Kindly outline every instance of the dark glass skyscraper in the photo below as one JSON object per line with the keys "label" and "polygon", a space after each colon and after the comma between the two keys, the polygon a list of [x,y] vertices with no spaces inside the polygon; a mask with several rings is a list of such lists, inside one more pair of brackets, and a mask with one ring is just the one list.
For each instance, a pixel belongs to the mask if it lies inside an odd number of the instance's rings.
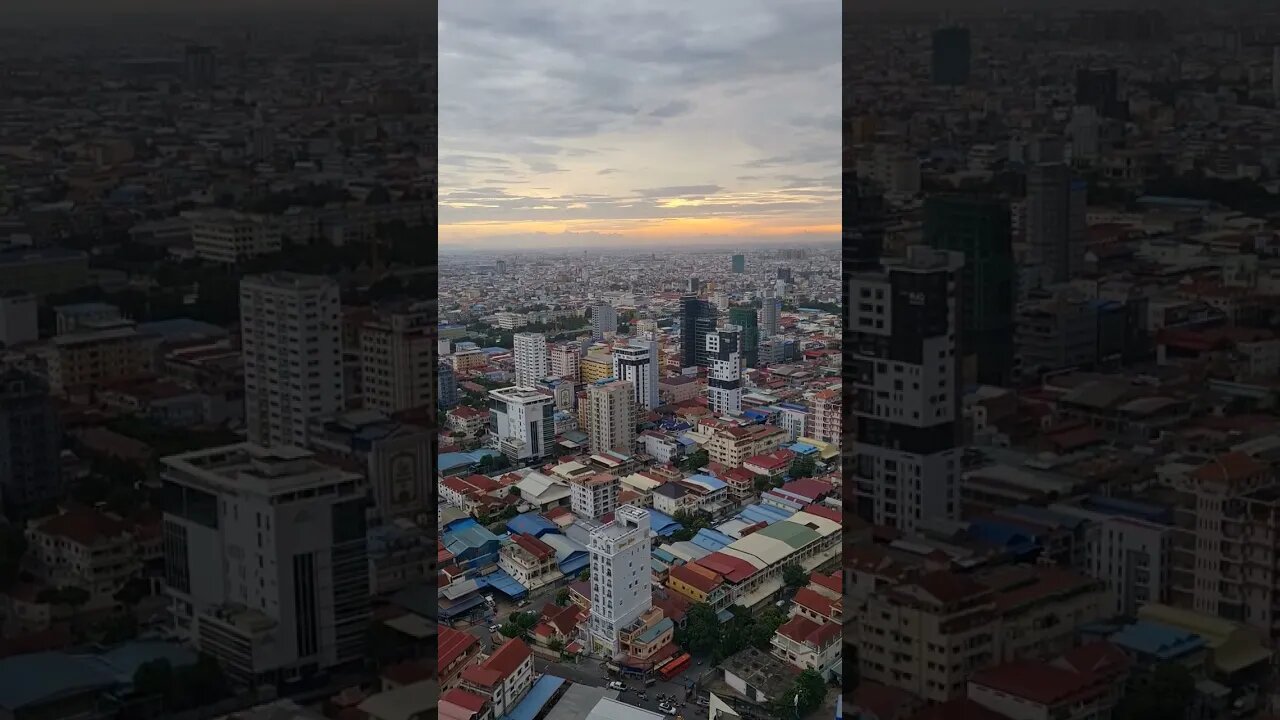
{"label": "dark glass skyscraper", "polygon": [[1007,202],[992,198],[954,195],[942,195],[929,198],[925,205],[924,239],[926,244],[936,249],[962,252],[966,258],[960,274],[961,316],[960,352],[963,359],[962,375],[968,380],[995,385],[1006,385],[1010,381],[1013,365],[1014,306],[1016,293],[1016,270],[1012,249],[1012,235],[1010,211]]}
{"label": "dark glass skyscraper", "polygon": [[44,383],[34,376],[11,368],[0,373],[0,497],[4,514],[11,519],[20,518],[47,511],[64,495],[60,468],[60,434],[55,406]]}
{"label": "dark glass skyscraper", "polygon": [[706,351],[706,334],[716,329],[716,309],[708,302],[700,299],[695,295],[690,293],[682,296],[681,303],[681,342],[682,360],[681,367],[686,368],[698,366],[703,367],[707,366]]}
{"label": "dark glass skyscraper", "polygon": [[745,272],[745,256],[741,254],[736,254],[732,256],[732,269],[734,274],[741,274]]}
{"label": "dark glass skyscraper", "polygon": [[970,29],[959,27],[937,29],[932,36],[932,80],[935,85],[960,86],[968,83],[970,75]]}
{"label": "dark glass skyscraper", "polygon": [[758,317],[756,308],[749,306],[737,306],[729,309],[729,323],[742,328],[741,348],[745,366],[754,369],[758,363],[758,352],[759,340]]}

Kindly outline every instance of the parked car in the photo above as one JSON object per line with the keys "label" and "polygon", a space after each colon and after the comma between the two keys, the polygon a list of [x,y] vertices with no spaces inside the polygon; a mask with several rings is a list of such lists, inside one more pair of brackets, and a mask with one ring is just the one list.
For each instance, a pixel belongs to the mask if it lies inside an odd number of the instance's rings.
{"label": "parked car", "polygon": [[675,709],[672,705],[665,703],[659,703],[659,710],[666,714],[673,715],[675,714]]}

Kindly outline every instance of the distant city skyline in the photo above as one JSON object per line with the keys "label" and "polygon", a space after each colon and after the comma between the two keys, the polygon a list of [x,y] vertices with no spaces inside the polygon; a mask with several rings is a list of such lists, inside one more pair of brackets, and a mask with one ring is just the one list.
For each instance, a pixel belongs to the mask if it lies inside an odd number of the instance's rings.
{"label": "distant city skyline", "polygon": [[836,240],[839,230],[841,7],[830,0],[670,3],[642,7],[616,0],[577,4],[541,0],[514,5],[485,0],[440,6],[440,241],[442,249],[484,241],[489,247],[606,246],[615,242],[731,244],[736,242]]}

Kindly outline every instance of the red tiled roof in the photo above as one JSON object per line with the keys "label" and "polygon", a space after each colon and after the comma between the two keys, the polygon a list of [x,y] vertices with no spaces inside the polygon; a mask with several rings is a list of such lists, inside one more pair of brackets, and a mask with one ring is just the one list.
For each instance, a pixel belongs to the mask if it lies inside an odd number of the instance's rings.
{"label": "red tiled roof", "polygon": [[382,671],[383,677],[398,685],[407,685],[433,677],[433,667],[429,662],[417,661],[408,661],[389,666]]}
{"label": "red tiled roof", "polygon": [[36,520],[39,531],[49,535],[61,537],[81,545],[90,546],[98,542],[129,534],[130,528],[128,524],[94,509],[78,508],[41,520]]}
{"label": "red tiled roof", "polygon": [[825,575],[818,572],[812,572],[809,577],[809,581],[811,585],[817,585],[827,590],[838,594],[842,593],[843,584],[840,574],[836,573]]}
{"label": "red tiled roof", "polygon": [[478,712],[482,710],[486,702],[486,698],[480,696],[459,688],[451,688],[440,697],[441,704],[448,703],[472,712]]}
{"label": "red tiled roof", "polygon": [[1093,673],[1107,677],[1115,676],[1127,671],[1132,661],[1126,653],[1114,644],[1104,641],[1097,641],[1071,649],[1055,660],[1053,664],[1081,673]]}
{"label": "red tiled roof", "polygon": [[861,710],[877,720],[892,720],[899,717],[905,711],[918,704],[913,695],[903,690],[868,681],[861,681],[852,693],[852,707],[855,713]]}
{"label": "red tiled roof", "polygon": [[780,490],[803,498],[811,502],[833,493],[835,489],[831,483],[811,478],[801,478],[785,483]]}
{"label": "red tiled roof", "polygon": [[551,546],[535,537],[524,534],[514,534],[511,539],[515,544],[538,560],[544,560],[555,555],[555,550]]}
{"label": "red tiled roof", "polygon": [[832,616],[832,610],[834,605],[834,601],[807,587],[799,589],[795,594],[793,602],[822,616],[828,617]]}
{"label": "red tiled roof", "polygon": [[476,638],[468,633],[463,632],[442,624],[438,624],[438,661],[437,666],[442,668],[447,667],[479,642]]}
{"label": "red tiled roof", "polygon": [[967,698],[958,698],[934,705],[928,706],[915,715],[911,716],[911,720],[1009,720],[1006,716],[989,709]]}
{"label": "red tiled roof", "polygon": [[675,565],[669,571],[669,577],[677,581],[690,586],[703,593],[709,593],[722,583],[722,576],[706,567],[700,572],[688,565]]}
{"label": "red tiled roof", "polygon": [[1240,481],[1252,476],[1266,472],[1267,467],[1246,453],[1239,451],[1231,451],[1218,456],[1193,472],[1191,477],[1201,482],[1233,482]]}
{"label": "red tiled roof", "polygon": [[528,645],[518,638],[512,638],[505,643],[486,660],[482,663],[482,667],[499,672],[504,678],[512,673],[527,659],[532,655],[531,650]]}
{"label": "red tiled roof", "polygon": [[1038,661],[1018,661],[974,672],[970,679],[971,683],[979,685],[1042,705],[1052,707],[1065,703],[1075,703],[1105,691],[1104,684],[1099,677],[1091,673],[1079,673]]}
{"label": "red tiled roof", "polygon": [[805,513],[828,519],[835,522],[843,522],[842,512],[838,509],[825,504],[813,503],[805,506],[802,510]]}
{"label": "red tiled roof", "polygon": [[739,583],[754,575],[758,570],[750,563],[743,559],[718,552],[713,552],[696,561],[696,563],[720,574],[733,583]]}

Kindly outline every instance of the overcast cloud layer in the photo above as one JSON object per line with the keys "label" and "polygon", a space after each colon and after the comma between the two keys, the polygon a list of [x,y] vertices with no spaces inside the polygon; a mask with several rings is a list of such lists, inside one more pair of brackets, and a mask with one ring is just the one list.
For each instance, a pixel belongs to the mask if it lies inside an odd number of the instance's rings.
{"label": "overcast cloud layer", "polygon": [[583,3],[560,0],[472,0],[439,6],[440,243],[458,245],[483,237],[488,244],[526,247],[581,244],[584,239],[666,241],[695,238],[701,241],[837,237],[839,224],[841,9],[837,0],[595,0]]}

